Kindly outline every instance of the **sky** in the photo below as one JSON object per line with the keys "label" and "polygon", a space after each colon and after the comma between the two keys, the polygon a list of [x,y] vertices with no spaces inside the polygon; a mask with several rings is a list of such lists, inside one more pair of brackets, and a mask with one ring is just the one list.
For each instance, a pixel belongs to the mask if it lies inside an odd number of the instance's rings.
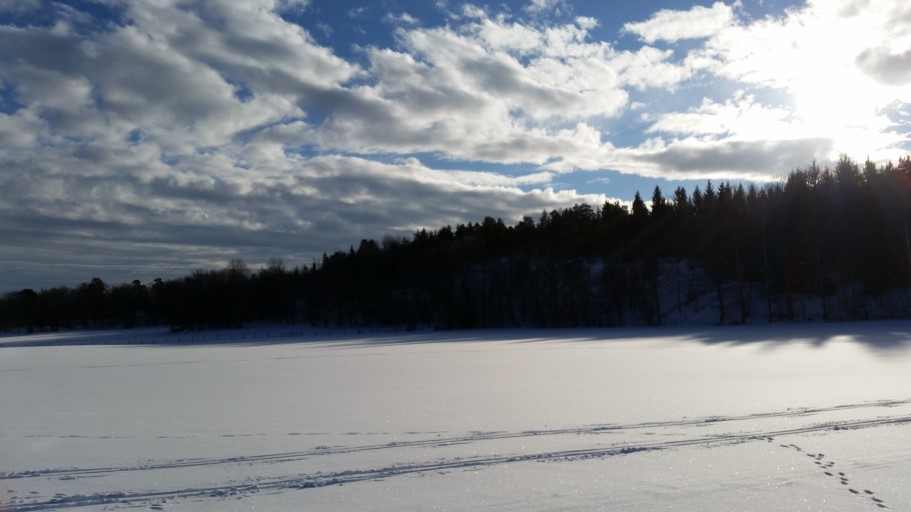
{"label": "sky", "polygon": [[490,4],[443,0],[182,0],[92,1],[0,0],[0,292],[76,285],[98,276],[110,284],[178,277],[242,258],[253,271],[277,257],[289,266],[308,265],[325,253],[357,247],[361,239],[411,235],[416,231],[500,217],[507,223],[578,203],[629,202],[637,190],[648,200],[656,185],[669,197],[676,187],[704,186],[707,180],[765,184],[815,160],[825,166],[843,153],[857,160],[892,161],[911,153],[911,4],[904,0],[784,0],[604,2],[573,0],[509,0]]}

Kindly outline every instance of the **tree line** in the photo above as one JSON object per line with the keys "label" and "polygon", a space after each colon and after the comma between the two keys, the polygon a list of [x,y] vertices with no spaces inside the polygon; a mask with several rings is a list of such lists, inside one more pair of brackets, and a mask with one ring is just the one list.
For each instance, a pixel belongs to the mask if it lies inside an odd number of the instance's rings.
{"label": "tree line", "polygon": [[165,324],[176,330],[239,326],[249,322],[288,322],[327,326],[373,326],[455,328],[530,326],[543,327],[658,325],[693,318],[719,323],[905,318],[911,316],[911,156],[879,167],[867,159],[862,165],[843,155],[831,170],[813,163],[790,173],[785,181],[757,187],[708,182],[690,192],[679,186],[669,198],[656,186],[648,203],[637,193],[630,207],[612,201],[596,207],[586,204],[541,213],[538,219],[527,216],[512,226],[493,218],[414,233],[410,238],[389,236],[327,255],[309,265],[288,268],[278,259],[253,272],[239,259],[218,270],[198,270],[178,279],[108,285],[98,277],[75,288],[25,289],[0,298],[0,328],[29,330]]}

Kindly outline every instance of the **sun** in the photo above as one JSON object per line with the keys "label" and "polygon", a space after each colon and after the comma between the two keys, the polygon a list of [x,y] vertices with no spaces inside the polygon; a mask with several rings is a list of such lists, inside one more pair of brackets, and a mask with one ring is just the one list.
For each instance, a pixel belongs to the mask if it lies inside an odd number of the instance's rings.
{"label": "sun", "polygon": [[890,122],[883,112],[882,95],[876,83],[857,73],[832,73],[824,76],[810,75],[799,78],[790,89],[793,97],[794,117],[805,137],[832,139],[835,153],[845,153],[862,157],[879,148],[886,142],[883,138],[889,131]]}

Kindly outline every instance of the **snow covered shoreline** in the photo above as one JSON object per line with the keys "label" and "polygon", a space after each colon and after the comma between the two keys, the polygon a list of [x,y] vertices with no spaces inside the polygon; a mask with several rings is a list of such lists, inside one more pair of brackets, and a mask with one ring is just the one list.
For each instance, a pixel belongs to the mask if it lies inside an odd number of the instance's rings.
{"label": "snow covered shoreline", "polygon": [[524,338],[601,339],[648,339],[667,336],[702,336],[740,342],[761,342],[806,339],[815,339],[857,335],[857,342],[891,345],[907,339],[911,344],[911,320],[873,320],[854,322],[809,322],[736,325],[703,325],[610,327],[598,328],[589,327],[544,329],[540,328],[522,328],[442,330],[423,329],[408,332],[404,329],[343,327],[326,328],[303,325],[254,325],[236,329],[220,329],[174,332],[164,327],[149,327],[129,329],[80,329],[27,333],[14,333],[0,334],[0,347],[171,344],[208,344],[288,341],[292,343],[346,339],[373,339],[381,342],[396,339],[423,341],[451,341],[469,339],[520,339]]}

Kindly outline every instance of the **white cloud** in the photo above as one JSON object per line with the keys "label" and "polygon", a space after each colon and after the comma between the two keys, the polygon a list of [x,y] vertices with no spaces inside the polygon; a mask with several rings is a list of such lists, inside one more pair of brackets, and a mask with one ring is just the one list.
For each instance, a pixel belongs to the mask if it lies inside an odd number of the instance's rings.
{"label": "white cloud", "polygon": [[522,8],[527,12],[535,14],[554,10],[563,4],[563,0],[531,0]]}
{"label": "white cloud", "polygon": [[661,50],[646,46],[634,52],[625,51],[615,56],[611,61],[612,66],[619,75],[622,84],[641,89],[649,87],[663,88],[673,91],[679,83],[693,76],[695,69],[689,66],[670,62],[673,52],[669,50]]}
{"label": "white cloud", "polygon": [[438,152],[455,159],[509,163],[525,162],[542,163],[561,155],[569,147],[580,147],[580,141],[567,141],[566,129],[594,118],[611,118],[622,111],[628,98],[611,60],[616,53],[605,43],[585,43],[586,31],[577,25],[544,29],[486,17],[457,27],[399,30],[398,36],[402,50],[368,49],[372,85],[337,91],[320,102],[334,114],[315,131],[303,126],[299,140],[323,147],[364,154],[376,152]]}
{"label": "white cloud", "polygon": [[405,25],[405,26],[418,24],[419,20],[415,18],[406,12],[396,15],[392,13],[389,13],[383,18],[388,22],[399,25]]}
{"label": "white cloud", "polygon": [[474,29],[481,40],[493,51],[503,51],[523,55],[541,51],[544,44],[543,36],[540,31],[528,26],[515,23],[510,24],[489,19],[483,19]]}
{"label": "white cloud", "polygon": [[596,18],[580,16],[575,19],[576,24],[581,28],[586,31],[591,30],[599,26],[599,22]]}
{"label": "white cloud", "polygon": [[482,8],[473,4],[468,3],[463,6],[462,11],[462,15],[466,18],[481,19],[485,19],[487,15],[486,11]]}
{"label": "white cloud", "polygon": [[704,38],[714,35],[732,23],[734,19],[734,14],[732,8],[722,2],[716,2],[709,8],[698,5],[687,11],[661,9],[645,22],[627,23],[623,26],[623,31],[635,34],[648,43],[659,41],[675,42],[681,39],[693,39]]}
{"label": "white cloud", "polygon": [[647,130],[648,134],[661,132],[677,135],[706,135],[727,136],[742,140],[763,140],[769,138],[769,134],[775,134],[777,138],[790,139],[803,137],[799,126],[795,126],[791,119],[791,112],[783,108],[769,107],[757,102],[753,96],[740,93],[723,103],[718,103],[708,98],[704,98],[702,104],[684,113],[676,112],[658,115],[656,119]]}
{"label": "white cloud", "polygon": [[311,0],[275,0],[275,10],[282,12],[294,12],[298,13],[307,9],[311,3]]}

